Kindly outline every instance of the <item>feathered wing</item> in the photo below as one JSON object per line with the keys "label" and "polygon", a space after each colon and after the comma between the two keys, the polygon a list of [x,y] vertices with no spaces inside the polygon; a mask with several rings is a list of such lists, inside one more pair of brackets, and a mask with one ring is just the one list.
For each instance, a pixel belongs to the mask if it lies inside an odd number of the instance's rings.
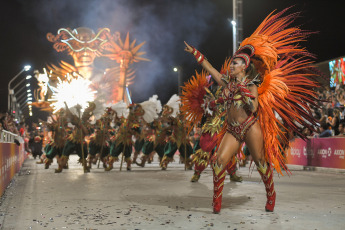
{"label": "feathered wing", "polygon": [[208,75],[206,71],[202,71],[200,75],[197,71],[193,77],[192,75],[191,79],[182,86],[182,90],[181,103],[182,105],[180,109],[186,120],[190,122],[192,125],[201,122],[204,113],[205,113],[203,105],[204,103],[204,97],[207,93],[206,88],[208,88],[210,85],[206,77]]}
{"label": "feathered wing", "polygon": [[141,103],[140,104],[145,112],[143,116],[143,120],[144,118],[145,122],[150,123],[154,121],[154,119],[157,119],[158,117],[157,107],[157,103],[155,101],[149,100]]}
{"label": "feathered wing", "polygon": [[178,95],[174,94],[169,100],[166,104],[167,105],[172,108],[173,108],[173,113],[171,115],[172,117],[176,117],[176,116],[180,109],[180,97]]}
{"label": "feathered wing", "polygon": [[159,113],[162,111],[162,105],[160,100],[158,100],[158,95],[154,95],[148,99],[150,100],[148,101],[151,101],[155,103],[156,105],[156,112]]}
{"label": "feathered wing", "polygon": [[122,117],[127,118],[129,113],[129,109],[127,105],[124,101],[123,102],[122,100],[112,105],[111,106],[111,107],[116,113],[118,117]]}
{"label": "feathered wing", "polygon": [[[298,15],[298,13],[282,16],[286,9],[276,14],[272,13],[264,20],[253,34],[242,42],[240,47],[248,44],[252,45],[255,49],[254,57],[252,59],[255,66],[262,78],[262,83],[258,89],[259,96],[258,101],[259,105],[257,113],[264,138],[264,144],[266,161],[270,163],[281,175],[282,173],[281,166],[287,172],[289,172],[284,163],[284,158],[282,154],[284,146],[289,143],[286,133],[287,130],[292,130],[299,134],[302,138],[306,138],[298,131],[298,124],[305,127],[311,127],[318,124],[310,111],[310,105],[317,106],[317,97],[313,89],[319,85],[311,79],[312,74],[309,69],[312,62],[308,57],[313,57],[304,47],[300,47],[299,42],[304,40],[310,33],[303,31],[297,27],[287,28],[294,20]],[[281,117],[281,121],[275,116],[275,112]]]}
{"label": "feathered wing", "polygon": [[[194,76],[191,77],[188,82],[187,81],[183,87],[182,85],[182,92],[181,101],[182,105],[180,109],[185,118],[193,125],[199,123],[205,113],[204,98],[206,95],[211,96],[213,95],[209,95],[206,89],[210,87],[212,83],[208,79],[209,73],[204,70],[200,73],[196,72]],[[224,63],[220,71],[221,74],[227,74],[230,69],[229,67],[231,58],[227,58]]]}

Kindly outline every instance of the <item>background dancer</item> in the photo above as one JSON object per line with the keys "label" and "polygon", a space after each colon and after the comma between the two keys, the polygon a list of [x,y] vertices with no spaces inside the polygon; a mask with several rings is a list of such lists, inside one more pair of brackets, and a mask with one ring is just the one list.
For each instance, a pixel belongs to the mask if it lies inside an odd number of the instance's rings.
{"label": "background dancer", "polygon": [[[222,128],[225,118],[224,106],[222,100],[217,100],[222,91],[222,87],[218,87],[216,83],[212,81],[206,72],[204,71],[200,74],[196,72],[196,74],[183,88],[183,91],[181,99],[182,103],[181,111],[189,118],[190,126],[196,124],[196,126],[200,125],[201,127],[200,133],[201,135],[194,148],[193,160],[194,164],[194,174],[190,182],[197,182],[199,179],[201,174],[208,165],[209,161],[215,150],[219,138],[219,134]],[[236,175],[236,156],[231,161],[227,166],[227,170],[230,175],[230,180],[241,182],[243,178]],[[226,73],[229,68],[229,60],[226,61],[222,68],[221,73]]]}

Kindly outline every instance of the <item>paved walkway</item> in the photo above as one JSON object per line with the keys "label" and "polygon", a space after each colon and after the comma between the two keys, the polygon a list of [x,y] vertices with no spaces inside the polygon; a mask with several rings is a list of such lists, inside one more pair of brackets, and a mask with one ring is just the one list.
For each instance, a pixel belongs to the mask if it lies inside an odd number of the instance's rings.
{"label": "paved walkway", "polygon": [[131,172],[119,171],[119,163],[115,164],[115,170],[105,173],[103,169],[92,169],[91,173],[84,174],[75,156],[71,156],[70,169],[64,171],[60,174],[55,174],[56,162],[46,171],[43,165],[36,165],[34,159],[26,160],[22,169],[14,179],[2,198],[0,208],[0,222],[2,229],[91,229],[95,230],[122,229],[259,229],[345,229],[345,173],[337,171],[306,171],[294,169],[291,176],[278,177],[275,173],[275,186],[277,193],[276,207],[274,213],[265,213],[264,208],[266,199],[264,187],[256,170],[251,173],[248,168],[241,168],[238,172],[245,180],[241,183],[230,182],[228,176],[224,189],[222,212],[217,215],[212,213],[212,172],[209,167],[202,175],[198,183],[189,182],[193,171],[184,171],[184,167],[176,161],[170,164],[167,171],[160,170],[157,162],[148,165],[144,168],[134,166]]}

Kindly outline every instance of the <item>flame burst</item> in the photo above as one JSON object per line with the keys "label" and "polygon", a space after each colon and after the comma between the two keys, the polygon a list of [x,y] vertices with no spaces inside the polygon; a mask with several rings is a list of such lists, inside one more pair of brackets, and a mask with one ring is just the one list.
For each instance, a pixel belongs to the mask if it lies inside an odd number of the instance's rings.
{"label": "flame burst", "polygon": [[58,83],[56,89],[54,86],[54,93],[49,101],[52,101],[51,107],[54,109],[53,114],[62,108],[65,108],[65,102],[69,108],[74,106],[79,105],[84,109],[88,106],[88,102],[94,101],[96,91],[92,91],[90,88],[91,81],[83,78],[74,78],[68,81],[61,81]]}

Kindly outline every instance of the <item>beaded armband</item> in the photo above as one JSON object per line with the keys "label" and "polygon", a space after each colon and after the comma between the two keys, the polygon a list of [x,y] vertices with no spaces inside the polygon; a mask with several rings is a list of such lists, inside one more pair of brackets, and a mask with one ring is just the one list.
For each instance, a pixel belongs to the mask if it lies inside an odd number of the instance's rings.
{"label": "beaded armband", "polygon": [[191,48],[193,48],[192,53],[196,59],[196,62],[197,60],[198,64],[202,64],[202,62],[203,62],[205,58],[203,54],[201,54],[198,50],[193,47]]}

